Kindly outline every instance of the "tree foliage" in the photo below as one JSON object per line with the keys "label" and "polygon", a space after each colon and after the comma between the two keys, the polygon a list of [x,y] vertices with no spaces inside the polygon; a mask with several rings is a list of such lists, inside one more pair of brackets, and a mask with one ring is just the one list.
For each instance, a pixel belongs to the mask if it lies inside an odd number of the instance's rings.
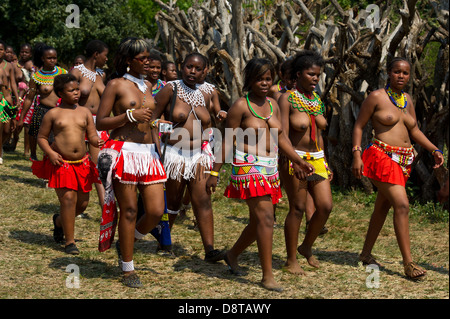
{"label": "tree foliage", "polygon": [[0,31],[0,38],[17,51],[22,43],[28,42],[32,44],[44,42],[57,48],[59,61],[65,64],[70,64],[74,57],[79,54],[83,54],[86,44],[93,39],[99,39],[105,42],[110,48],[112,54],[122,38],[130,36],[147,37],[152,33],[140,21],[138,16],[132,12],[127,1],[104,0],[100,1],[90,0],[74,0],[69,3],[79,6],[79,28],[69,28],[65,23],[72,11],[65,12],[69,1],[53,0],[1,0],[0,5],[0,16],[2,20]]}

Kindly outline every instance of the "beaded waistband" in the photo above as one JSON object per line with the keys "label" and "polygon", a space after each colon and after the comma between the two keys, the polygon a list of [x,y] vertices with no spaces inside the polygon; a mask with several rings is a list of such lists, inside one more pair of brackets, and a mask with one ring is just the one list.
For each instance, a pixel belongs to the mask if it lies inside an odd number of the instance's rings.
{"label": "beaded waistband", "polygon": [[381,141],[373,137],[371,143],[379,147],[383,150],[390,153],[395,153],[405,155],[409,155],[413,154],[413,147],[402,147],[392,146]]}

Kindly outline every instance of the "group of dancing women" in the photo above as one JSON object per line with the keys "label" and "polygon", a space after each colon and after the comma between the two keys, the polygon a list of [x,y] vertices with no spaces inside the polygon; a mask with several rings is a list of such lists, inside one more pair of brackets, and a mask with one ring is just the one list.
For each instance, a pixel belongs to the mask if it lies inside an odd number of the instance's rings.
{"label": "group of dancing women", "polygon": [[[205,80],[208,72],[208,60],[199,53],[188,54],[181,65],[179,78],[174,63],[165,63],[144,39],[126,38],[120,44],[114,58],[114,73],[105,85],[101,70],[107,60],[108,48],[102,41],[94,40],[87,45],[85,61],[68,72],[57,66],[57,50],[48,46],[40,46],[37,69],[31,76],[17,122],[18,129],[28,124],[30,135],[44,151],[44,160],[38,161],[34,152],[32,168],[35,175],[48,180],[49,187],[55,188],[61,207],[59,213],[53,216],[54,240],[64,243],[66,253],[79,254],[74,238],[75,217],[85,211],[89,200],[89,193],[94,183],[103,209],[98,248],[103,252],[112,246],[116,225],[119,237],[115,242],[124,285],[135,288],[144,286],[134,268],[133,257],[134,243],[155,229],[167,211],[171,227],[181,207],[185,192],[189,195],[207,262],[224,261],[232,275],[240,276],[239,255],[256,240],[262,272],[261,286],[269,290],[283,291],[272,272],[272,251],[275,208],[281,197],[283,187],[289,201],[289,210],[284,223],[287,258],[284,267],[290,274],[301,275],[305,273],[297,259],[297,253],[304,257],[309,265],[316,268],[320,266],[312,251],[314,243],[323,230],[333,207],[330,183],[333,174],[327,161],[322,133],[327,127],[326,108],[316,90],[325,62],[316,51],[304,50],[284,61],[279,74],[267,58],[252,58],[244,68],[243,96],[237,99],[226,111],[221,109],[216,88]],[[409,204],[405,188],[414,156],[410,138],[432,154],[437,169],[444,161],[442,151],[432,144],[418,128],[412,98],[403,90],[409,83],[411,66],[405,58],[393,58],[387,66],[388,84],[370,93],[361,106],[353,131],[353,172],[356,177],[367,176],[377,188],[378,193],[365,241],[359,260],[365,265],[374,264],[381,266],[371,252],[390,208],[394,210],[394,227],[407,278],[417,280],[425,277],[427,271],[414,262],[411,255],[408,220]],[[216,189],[222,165],[232,154],[231,177],[224,193],[225,197],[244,200],[249,210],[249,223],[229,250],[217,250],[214,245],[214,222],[211,195]],[[227,129],[254,132],[255,138],[233,138],[233,143],[226,143],[213,134],[214,123],[223,121]],[[2,93],[2,122],[8,106],[14,104],[8,89],[7,78],[0,63],[0,86]],[[361,146],[362,131],[370,119],[375,135],[366,149]],[[304,213],[313,210],[303,241],[298,243],[300,226]],[[169,134],[181,128],[185,134]],[[30,106],[34,106],[33,117],[29,116]],[[169,133],[162,128],[171,125]],[[198,127],[203,134],[195,134]],[[220,145],[220,152],[212,152]]]}

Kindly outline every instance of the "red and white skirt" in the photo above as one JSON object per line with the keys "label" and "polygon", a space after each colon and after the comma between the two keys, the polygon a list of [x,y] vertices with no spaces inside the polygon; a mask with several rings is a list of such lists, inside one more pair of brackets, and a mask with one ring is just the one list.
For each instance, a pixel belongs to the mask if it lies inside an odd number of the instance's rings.
{"label": "red and white skirt", "polygon": [[168,179],[156,148],[155,144],[145,144],[129,142],[121,142],[123,143],[119,154],[115,163],[112,168],[113,170],[113,178],[119,179],[121,183],[132,184],[151,184],[164,182]]}

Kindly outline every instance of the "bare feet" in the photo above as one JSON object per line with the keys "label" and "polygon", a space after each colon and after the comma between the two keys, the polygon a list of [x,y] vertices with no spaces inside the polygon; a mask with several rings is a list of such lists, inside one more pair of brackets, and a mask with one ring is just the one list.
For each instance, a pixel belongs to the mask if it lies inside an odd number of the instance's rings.
{"label": "bare feet", "polygon": [[273,291],[280,292],[284,291],[283,290],[282,286],[280,285],[272,278],[273,279],[264,279],[261,281],[261,285],[266,289]]}
{"label": "bare feet", "polygon": [[297,250],[301,255],[305,257],[309,265],[315,268],[319,268],[319,263],[316,258],[312,255],[312,253],[311,249],[308,249],[302,246],[301,244],[297,249]]}
{"label": "bare feet", "polygon": [[301,276],[306,274],[305,272],[300,266],[297,261],[293,262],[286,261],[285,266],[284,264],[283,269],[287,271],[292,274]]}

